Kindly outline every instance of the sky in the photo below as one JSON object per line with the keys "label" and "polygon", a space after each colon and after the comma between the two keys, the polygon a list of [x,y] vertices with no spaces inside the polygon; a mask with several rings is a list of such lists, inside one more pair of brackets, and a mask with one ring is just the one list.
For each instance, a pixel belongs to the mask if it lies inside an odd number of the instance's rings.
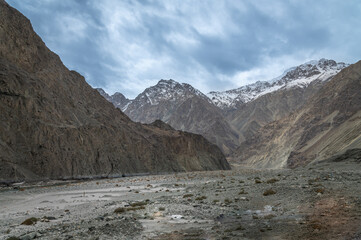
{"label": "sky", "polygon": [[269,80],[282,74],[284,70],[308,61],[322,58],[333,59],[339,62],[353,63],[361,59],[361,1],[357,0],[342,1],[338,0],[237,0],[165,0],[161,1],[145,0],[60,0],[6,0],[10,4],[31,20],[34,29],[50,49],[59,55],[64,63],[69,69],[79,71],[92,87],[100,87],[109,93],[120,92],[129,98],[134,98],[146,88],[156,84],[161,79],[172,79],[190,84],[205,93],[232,89],[261,80]]}

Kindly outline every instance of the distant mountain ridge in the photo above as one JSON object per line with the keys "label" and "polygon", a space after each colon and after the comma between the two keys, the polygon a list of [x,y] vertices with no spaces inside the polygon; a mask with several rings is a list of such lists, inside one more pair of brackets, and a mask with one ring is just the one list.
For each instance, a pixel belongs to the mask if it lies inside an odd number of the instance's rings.
{"label": "distant mountain ridge", "polygon": [[[109,101],[124,111],[126,110],[125,106],[134,101],[144,101],[148,102],[152,105],[157,105],[159,101],[166,100],[174,101],[180,97],[185,97],[187,91],[188,91],[200,97],[222,109],[226,109],[234,107],[238,105],[252,101],[263,95],[282,89],[296,87],[304,88],[314,81],[327,81],[350,64],[322,58],[319,60],[313,60],[292,68],[288,69],[280,76],[274,79],[266,81],[258,81],[254,83],[242,86],[238,88],[224,91],[212,91],[206,94],[205,94],[186,83],[179,83],[174,80],[160,80],[156,85],[146,89],[133,100],[125,98],[123,94],[116,92],[114,95],[110,96],[101,88],[97,88],[101,94]],[[118,94],[122,96],[119,100],[115,98]]]}
{"label": "distant mountain ridge", "polygon": [[337,63],[333,60],[321,59],[318,61],[311,61],[293,68],[286,70],[281,76],[269,81],[259,81],[255,83],[243,86],[239,88],[220,92],[213,91],[206,95],[213,101],[213,103],[217,106],[223,109],[236,108],[238,105],[252,101],[263,95],[285,88],[300,87],[307,87],[312,82],[316,80],[323,81],[329,80],[330,78],[349,65],[342,62]]}

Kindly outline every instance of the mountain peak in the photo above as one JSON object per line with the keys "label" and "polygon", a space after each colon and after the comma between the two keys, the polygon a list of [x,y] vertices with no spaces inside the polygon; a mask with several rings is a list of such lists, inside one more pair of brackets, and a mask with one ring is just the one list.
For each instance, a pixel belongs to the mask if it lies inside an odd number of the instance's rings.
{"label": "mountain peak", "polygon": [[107,93],[101,88],[96,88],[97,91],[107,100],[112,103],[113,103],[114,106],[120,109],[124,112],[131,101],[132,100],[127,99],[122,93],[118,92],[117,92],[112,95],[111,96]]}
{"label": "mountain peak", "polygon": [[159,80],[157,84],[154,86],[165,86],[174,87],[180,84],[180,83],[172,79],[167,80],[163,79],[162,79],[160,80]]}
{"label": "mountain peak", "polygon": [[182,99],[186,99],[194,96],[195,95],[199,96],[210,102],[211,102],[206,95],[205,95],[198,90],[194,88],[189,84],[185,83],[180,83],[172,79],[167,80],[161,79],[157,84],[146,89],[140,94],[132,101],[142,103],[141,105],[147,104],[156,105],[163,101],[178,101]]}

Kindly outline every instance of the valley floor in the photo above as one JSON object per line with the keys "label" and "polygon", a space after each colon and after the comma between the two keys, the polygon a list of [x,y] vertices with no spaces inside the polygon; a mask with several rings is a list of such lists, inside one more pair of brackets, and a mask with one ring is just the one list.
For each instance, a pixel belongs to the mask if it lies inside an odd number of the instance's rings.
{"label": "valley floor", "polygon": [[[267,170],[237,169],[229,171],[200,172],[153,176],[134,177],[77,182],[53,183],[4,187],[0,189],[0,239],[7,239],[13,236],[17,239],[189,239],[361,239],[361,163],[340,162],[320,164],[294,170]],[[28,221],[31,225],[21,225],[28,218],[36,218]]]}

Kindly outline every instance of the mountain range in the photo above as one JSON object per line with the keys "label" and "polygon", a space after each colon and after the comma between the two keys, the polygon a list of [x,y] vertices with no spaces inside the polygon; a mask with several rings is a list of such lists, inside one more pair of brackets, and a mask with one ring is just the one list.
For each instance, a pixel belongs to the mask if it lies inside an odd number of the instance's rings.
{"label": "mountain range", "polygon": [[[159,119],[169,124],[174,128],[201,134],[210,141],[218,145],[228,157],[232,157],[239,146],[245,141],[252,138],[260,128],[274,121],[279,120],[300,108],[329,81],[343,69],[350,65],[326,59],[315,60],[286,70],[280,77],[267,81],[261,81],[235,89],[222,92],[212,92],[205,94],[185,83],[179,83],[173,80],[161,80],[154,86],[147,88],[133,100],[127,99],[119,92],[111,96],[105,93],[103,89],[97,89],[106,99],[118,107],[134,121],[144,123],[149,123]],[[115,100],[118,95],[122,96],[120,101]]]}

